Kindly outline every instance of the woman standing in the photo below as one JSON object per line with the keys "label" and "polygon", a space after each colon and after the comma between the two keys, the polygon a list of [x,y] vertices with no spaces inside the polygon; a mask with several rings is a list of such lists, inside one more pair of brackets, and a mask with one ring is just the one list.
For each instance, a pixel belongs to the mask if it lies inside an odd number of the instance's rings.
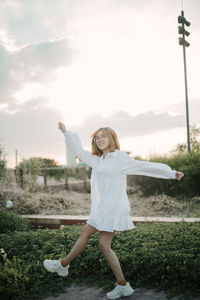
{"label": "woman standing", "polygon": [[44,260],[44,267],[51,272],[57,272],[58,276],[68,276],[69,265],[73,259],[75,259],[86,246],[91,235],[98,231],[99,233],[99,248],[105,257],[113,272],[116,278],[117,284],[114,290],[106,294],[108,299],[117,299],[123,296],[130,296],[134,291],[128,282],[126,281],[118,259],[111,247],[111,242],[114,235],[115,231],[123,231],[135,228],[130,216],[130,207],[126,191],[126,175],[132,174],[149,176],[166,179],[175,179],[179,180],[184,176],[182,172],[173,171],[169,166],[164,164],[133,160],[127,153],[120,151],[120,147],[117,135],[114,130],[108,127],[101,128],[94,132],[92,136],[92,153],[83,149],[79,137],[70,131],[67,131],[65,125],[59,121],[58,126],[63,133],[65,137],[67,145],[71,148],[75,155],[92,168],[91,181],[91,213],[86,225],[84,226],[76,243],[67,256],[59,260]]}

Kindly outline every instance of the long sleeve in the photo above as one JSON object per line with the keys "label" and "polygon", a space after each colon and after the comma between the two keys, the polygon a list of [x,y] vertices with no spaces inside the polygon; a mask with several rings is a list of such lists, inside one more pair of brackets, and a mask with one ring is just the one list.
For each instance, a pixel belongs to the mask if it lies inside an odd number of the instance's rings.
{"label": "long sleeve", "polygon": [[130,157],[127,153],[123,152],[123,155],[121,159],[121,163],[122,173],[128,175],[141,175],[166,179],[175,179],[176,177],[176,171],[172,170],[168,165],[161,163],[142,161],[136,160]]}
{"label": "long sleeve", "polygon": [[96,155],[92,155],[90,152],[83,149],[82,146],[79,136],[77,134],[70,132],[72,131],[68,131],[64,133],[65,139],[65,140],[67,144],[75,155],[77,156],[84,162],[91,167],[94,167],[96,163],[97,159],[97,157]]}

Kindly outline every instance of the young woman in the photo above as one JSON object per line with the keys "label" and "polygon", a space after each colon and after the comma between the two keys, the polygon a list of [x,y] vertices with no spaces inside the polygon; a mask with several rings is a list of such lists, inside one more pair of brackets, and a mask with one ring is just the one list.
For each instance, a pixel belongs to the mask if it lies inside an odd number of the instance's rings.
{"label": "young woman", "polygon": [[92,168],[91,181],[91,213],[86,225],[84,226],[76,243],[67,256],[59,260],[44,260],[44,267],[51,272],[57,272],[58,276],[68,276],[69,265],[73,259],[75,259],[86,246],[91,235],[98,231],[99,233],[99,248],[108,262],[116,278],[117,284],[114,290],[106,294],[108,299],[117,299],[123,296],[130,296],[134,291],[128,282],[126,281],[118,259],[111,247],[111,242],[114,235],[115,231],[123,231],[135,228],[130,216],[130,207],[126,191],[126,175],[133,174],[149,176],[167,179],[175,179],[180,180],[184,173],[172,170],[168,165],[143,161],[137,161],[130,157],[127,153],[120,151],[120,147],[117,135],[114,130],[108,127],[101,128],[94,132],[92,136],[92,153],[83,149],[80,140],[78,136],[70,131],[67,131],[65,126],[62,122],[58,122],[58,127],[64,134],[67,144],[75,154],[84,162]]}

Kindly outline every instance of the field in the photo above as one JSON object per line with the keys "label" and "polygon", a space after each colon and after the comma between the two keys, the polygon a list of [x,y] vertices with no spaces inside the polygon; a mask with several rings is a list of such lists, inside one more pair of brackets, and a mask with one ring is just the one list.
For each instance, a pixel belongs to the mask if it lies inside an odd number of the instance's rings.
{"label": "field", "polygon": [[[79,181],[74,182],[73,178],[69,183],[69,190],[65,190],[62,184],[53,185],[53,182],[49,182],[50,185],[44,190],[44,188],[37,189],[33,192],[28,191],[24,191],[15,185],[13,186],[1,188],[0,195],[0,202],[1,206],[5,205],[5,201],[10,200],[14,202],[14,209],[21,214],[43,214],[50,215],[48,214],[73,215],[89,215],[90,211],[90,193],[83,190],[83,182]],[[172,216],[183,217],[200,217],[200,197],[196,197],[189,199],[185,198],[178,199],[163,195],[144,197],[138,189],[129,186],[127,190],[130,203],[131,211],[132,216],[164,216],[168,217]]]}

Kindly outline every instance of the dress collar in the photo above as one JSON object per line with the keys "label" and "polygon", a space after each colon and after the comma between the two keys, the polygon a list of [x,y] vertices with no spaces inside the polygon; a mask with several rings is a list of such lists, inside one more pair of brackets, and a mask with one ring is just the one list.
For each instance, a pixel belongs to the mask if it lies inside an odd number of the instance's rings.
{"label": "dress collar", "polygon": [[103,159],[108,158],[111,154],[111,156],[116,157],[117,154],[119,150],[117,149],[115,149],[115,151],[107,153],[107,154],[104,158],[102,154],[101,158]]}

